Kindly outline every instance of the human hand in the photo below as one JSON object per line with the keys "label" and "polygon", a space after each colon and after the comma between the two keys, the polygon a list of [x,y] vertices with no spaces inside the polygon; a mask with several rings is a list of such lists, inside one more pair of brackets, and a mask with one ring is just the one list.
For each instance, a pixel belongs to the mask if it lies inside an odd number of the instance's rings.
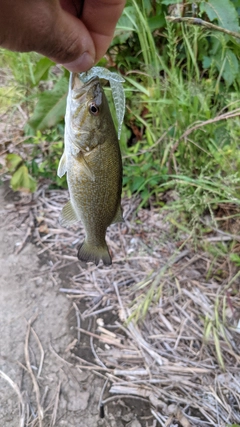
{"label": "human hand", "polygon": [[115,27],[124,7],[125,0],[84,0],[50,0],[0,0],[0,46],[15,51],[24,52],[35,51],[48,57],[54,61],[62,64],[69,70],[75,72],[81,72],[86,71],[94,65],[105,53],[111,42],[114,33]]}

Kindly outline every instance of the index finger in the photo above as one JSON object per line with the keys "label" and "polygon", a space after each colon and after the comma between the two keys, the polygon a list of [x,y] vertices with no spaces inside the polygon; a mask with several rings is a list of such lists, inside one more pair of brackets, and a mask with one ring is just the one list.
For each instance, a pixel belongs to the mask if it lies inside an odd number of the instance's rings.
{"label": "index finger", "polygon": [[125,5],[125,0],[85,0],[83,9],[81,17],[82,22],[84,23],[90,34],[94,43],[96,51],[96,61],[98,61],[106,52],[112,40],[114,33],[115,28],[118,20],[121,15]]}

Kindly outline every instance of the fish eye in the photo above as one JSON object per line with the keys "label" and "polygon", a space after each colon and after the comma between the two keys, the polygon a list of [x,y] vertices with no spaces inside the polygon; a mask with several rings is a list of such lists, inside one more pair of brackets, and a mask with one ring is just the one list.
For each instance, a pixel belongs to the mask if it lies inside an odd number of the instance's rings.
{"label": "fish eye", "polygon": [[91,114],[96,116],[97,114],[98,116],[99,110],[99,109],[95,103],[91,103],[89,106],[89,110]]}

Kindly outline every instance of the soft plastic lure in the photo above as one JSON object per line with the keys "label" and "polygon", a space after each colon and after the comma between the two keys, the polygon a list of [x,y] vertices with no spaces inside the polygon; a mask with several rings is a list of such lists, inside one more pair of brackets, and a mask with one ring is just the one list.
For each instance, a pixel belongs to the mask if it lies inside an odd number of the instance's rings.
{"label": "soft plastic lure", "polygon": [[125,81],[123,77],[116,73],[112,72],[105,68],[96,66],[90,69],[88,72],[80,73],[79,77],[83,83],[88,82],[91,78],[95,77],[99,77],[100,79],[104,79],[109,81],[112,92],[113,99],[116,111],[116,115],[118,122],[118,139],[120,139],[122,125],[124,117],[125,109],[125,95],[122,83]]}

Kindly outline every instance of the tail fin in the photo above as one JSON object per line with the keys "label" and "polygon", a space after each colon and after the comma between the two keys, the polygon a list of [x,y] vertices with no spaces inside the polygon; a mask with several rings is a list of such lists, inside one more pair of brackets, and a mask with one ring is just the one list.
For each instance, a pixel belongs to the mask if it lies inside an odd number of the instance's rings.
{"label": "tail fin", "polygon": [[78,259],[81,261],[90,262],[94,262],[97,266],[102,258],[104,265],[108,266],[112,264],[112,260],[106,243],[104,245],[100,246],[94,246],[84,241],[78,248]]}

